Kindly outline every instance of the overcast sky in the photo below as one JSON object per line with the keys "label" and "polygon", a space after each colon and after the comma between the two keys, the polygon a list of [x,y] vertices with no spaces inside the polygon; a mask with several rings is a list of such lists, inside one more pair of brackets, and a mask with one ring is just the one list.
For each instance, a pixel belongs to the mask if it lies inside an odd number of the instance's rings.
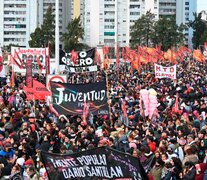
{"label": "overcast sky", "polygon": [[197,12],[199,12],[203,10],[207,11],[207,0],[197,0]]}

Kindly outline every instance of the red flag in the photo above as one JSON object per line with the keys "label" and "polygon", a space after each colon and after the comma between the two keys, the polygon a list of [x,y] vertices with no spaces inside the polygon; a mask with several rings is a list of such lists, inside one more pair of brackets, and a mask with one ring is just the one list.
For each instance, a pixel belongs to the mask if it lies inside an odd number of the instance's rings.
{"label": "red flag", "polygon": [[14,56],[15,61],[17,56],[18,61],[19,60],[21,68],[25,67],[24,66],[24,64],[22,60],[19,56],[19,55],[16,51],[15,49]]}
{"label": "red flag", "polygon": [[15,73],[13,67],[12,68],[12,72],[10,81],[11,87],[14,87],[15,85]]}
{"label": "red flag", "polygon": [[125,100],[122,100],[122,105],[121,106],[123,114],[123,117],[127,117],[126,103]]}
{"label": "red flag", "polygon": [[[119,52],[119,46],[117,44],[116,49],[116,65],[119,70],[120,65],[120,61]],[[118,72],[119,74],[119,71]]]}
{"label": "red flag", "polygon": [[107,46],[105,46],[102,48],[104,56],[108,56],[109,52],[109,47]]}
{"label": "red flag", "polygon": [[176,113],[179,111],[178,102],[178,93],[176,93],[176,97],[174,109]]}
{"label": "red flag", "polygon": [[74,64],[78,63],[76,62],[78,58],[78,53],[73,50],[71,52],[71,59]]}
{"label": "red flag", "polygon": [[195,59],[200,62],[204,62],[205,60],[205,58],[200,50],[201,49],[198,49],[193,51],[193,55],[194,59]]}
{"label": "red flag", "polygon": [[126,48],[122,47],[122,57],[124,60],[125,63],[126,61],[126,56],[125,49]]}
{"label": "red flag", "polygon": [[17,65],[21,70],[22,68],[21,64],[18,63],[15,58],[11,55],[10,56],[10,61],[8,65],[13,65],[11,64]]}
{"label": "red flag", "polygon": [[42,71],[43,67],[43,65],[41,63],[39,58],[37,56],[36,58],[39,70]]}
{"label": "red flag", "polygon": [[52,112],[57,116],[59,116],[59,114],[54,108],[52,104],[53,103],[49,103],[49,108],[51,112]]}
{"label": "red flag", "polygon": [[32,60],[30,59],[29,61],[27,58],[26,63],[26,85],[28,88],[32,88],[33,87],[33,83],[32,70]]}
{"label": "red flag", "polygon": [[204,50],[207,50],[207,42],[204,42]]}
{"label": "red flag", "polygon": [[86,100],[84,103],[83,112],[83,120],[86,121],[86,119],[89,113],[89,107],[87,103],[86,104]]}
{"label": "red flag", "polygon": [[99,52],[96,50],[95,57],[96,62],[99,67],[101,67],[101,60]]}
{"label": "red flag", "polygon": [[119,73],[120,63],[119,51],[119,47],[117,43],[116,50],[116,64],[118,77],[119,77]]}
{"label": "red flag", "polygon": [[[2,51],[0,47],[0,74],[3,75],[4,76],[4,72],[2,70],[4,69],[3,60]],[[3,74],[2,74],[2,73],[3,73]]]}

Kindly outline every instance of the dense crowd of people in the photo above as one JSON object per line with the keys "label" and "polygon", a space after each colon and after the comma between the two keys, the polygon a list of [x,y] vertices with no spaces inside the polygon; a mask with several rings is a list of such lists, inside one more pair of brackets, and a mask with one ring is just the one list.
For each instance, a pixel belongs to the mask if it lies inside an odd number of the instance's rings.
{"label": "dense crowd of people", "polygon": [[[77,83],[85,83],[104,80],[107,75],[110,98],[109,102],[110,106],[110,114],[102,116],[89,114],[85,122],[80,114],[75,116],[69,115],[57,115],[51,111],[46,101],[28,101],[23,90],[25,83],[25,77],[20,74],[16,74],[14,87],[10,86],[9,79],[1,80],[0,103],[0,179],[11,179],[16,180],[20,179],[31,180],[42,179],[47,180],[47,175],[46,170],[41,161],[40,152],[45,151],[61,154],[68,154],[82,151],[96,147],[107,146],[129,154],[139,159],[150,179],[159,180],[181,179],[188,180],[194,179],[199,180],[207,178],[207,123],[207,64],[198,62],[192,59],[188,59],[177,64],[177,80],[165,79],[156,79],[154,73],[154,67],[152,64],[142,65],[138,71],[133,71],[124,64],[120,67],[118,74],[112,65],[108,70],[106,75],[103,71],[92,73],[82,73],[69,76],[68,82]],[[146,117],[141,113],[140,100],[140,90],[152,88],[157,92],[158,102],[158,116],[151,118]],[[123,114],[121,106],[123,98],[126,102],[127,117],[123,118]],[[45,76],[36,74],[34,78],[45,83]],[[176,98],[177,93],[179,98],[178,104],[179,110],[176,112],[174,107]]]}

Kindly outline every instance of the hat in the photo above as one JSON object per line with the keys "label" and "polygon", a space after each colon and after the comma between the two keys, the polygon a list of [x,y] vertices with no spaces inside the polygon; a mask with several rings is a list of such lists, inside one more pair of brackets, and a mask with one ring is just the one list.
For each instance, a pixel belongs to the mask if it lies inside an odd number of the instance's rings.
{"label": "hat", "polygon": [[178,143],[182,146],[184,146],[186,143],[187,142],[186,139],[178,139]]}
{"label": "hat", "polygon": [[175,145],[173,144],[171,144],[169,145],[167,150],[169,150],[174,151],[175,149]]}
{"label": "hat", "polygon": [[95,134],[99,137],[102,137],[103,135],[102,129],[98,129],[100,130],[96,130]]}
{"label": "hat", "polygon": [[10,142],[6,142],[4,145],[5,148],[9,148],[13,146],[12,145]]}
{"label": "hat", "polygon": [[27,166],[33,165],[33,160],[32,159],[28,159],[28,160],[24,162],[24,165],[29,165]]}
{"label": "hat", "polygon": [[18,165],[23,166],[25,161],[25,159],[23,158],[18,158],[16,161],[16,162]]}
{"label": "hat", "polygon": [[59,116],[59,119],[63,118],[68,121],[68,118],[64,115],[63,114]]}
{"label": "hat", "polygon": [[35,147],[36,150],[41,150],[41,145],[39,144],[38,143]]}

